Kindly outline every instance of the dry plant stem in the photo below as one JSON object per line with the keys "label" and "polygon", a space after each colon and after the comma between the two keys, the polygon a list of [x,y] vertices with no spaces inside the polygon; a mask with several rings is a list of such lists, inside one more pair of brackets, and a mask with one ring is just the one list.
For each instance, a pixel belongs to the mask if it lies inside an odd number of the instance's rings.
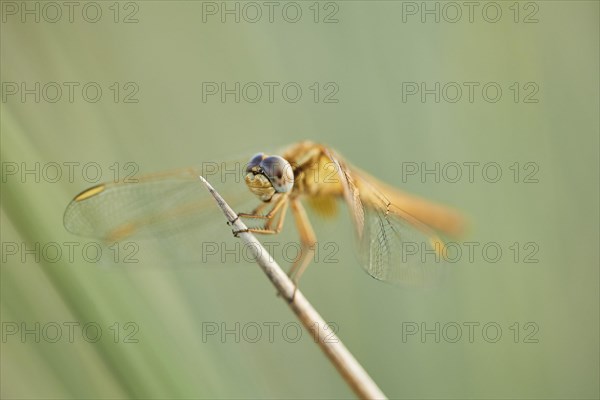
{"label": "dry plant stem", "polygon": [[200,175],[201,180],[216,200],[234,231],[241,231],[237,235],[251,251],[256,261],[271,281],[283,298],[289,303],[290,307],[304,326],[317,341],[320,347],[352,389],[362,399],[385,399],[386,397],[364,369],[343,344],[299,290],[295,286],[291,280],[252,233],[243,231],[247,229],[246,226],[224,200],[204,178]]}

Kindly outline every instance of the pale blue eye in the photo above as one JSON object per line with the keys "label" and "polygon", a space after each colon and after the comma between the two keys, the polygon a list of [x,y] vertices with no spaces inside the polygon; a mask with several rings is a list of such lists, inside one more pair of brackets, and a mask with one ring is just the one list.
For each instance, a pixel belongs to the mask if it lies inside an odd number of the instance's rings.
{"label": "pale blue eye", "polygon": [[269,156],[260,161],[260,166],[264,175],[268,178],[276,191],[282,193],[289,192],[293,188],[294,180],[294,174],[291,166],[289,162],[280,156]]}
{"label": "pale blue eye", "polygon": [[251,157],[251,158],[246,167],[246,173],[247,173],[251,172],[253,168],[257,167],[265,157],[264,153],[258,153]]}

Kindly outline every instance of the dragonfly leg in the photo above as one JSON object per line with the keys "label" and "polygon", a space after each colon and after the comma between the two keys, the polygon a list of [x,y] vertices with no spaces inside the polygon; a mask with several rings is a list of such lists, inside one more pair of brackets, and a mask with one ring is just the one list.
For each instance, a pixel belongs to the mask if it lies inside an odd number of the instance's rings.
{"label": "dragonfly leg", "polygon": [[[289,198],[286,196],[282,196],[277,201],[269,213],[261,217],[267,220],[263,228],[249,228],[242,230],[234,231],[234,236],[237,236],[238,233],[245,232],[249,232],[263,234],[276,234],[280,232],[283,226],[286,212],[289,204]],[[277,224],[275,228],[271,227],[273,222],[276,218],[277,216]]]}
{"label": "dragonfly leg", "polygon": [[288,274],[295,284],[297,288],[300,278],[309,264],[315,252],[316,240],[316,236],[311,225],[304,208],[298,199],[293,199],[291,204],[297,228],[298,228],[301,242],[301,252],[298,258],[292,266]]}
{"label": "dragonfly leg", "polygon": [[[286,198],[280,202],[271,212],[278,212],[278,219],[277,224],[275,230],[274,228],[275,233],[279,233],[282,229],[285,217],[289,204],[289,200],[290,199]],[[275,214],[269,215],[269,219],[267,221],[265,225],[265,229],[271,229],[272,224],[275,219]]]}
{"label": "dragonfly leg", "polygon": [[[265,208],[271,204],[272,203],[265,202],[261,202],[252,212],[248,213],[237,213],[238,217],[251,218],[263,219],[267,219],[269,214],[265,215],[260,214]],[[274,208],[278,204],[275,204]]]}

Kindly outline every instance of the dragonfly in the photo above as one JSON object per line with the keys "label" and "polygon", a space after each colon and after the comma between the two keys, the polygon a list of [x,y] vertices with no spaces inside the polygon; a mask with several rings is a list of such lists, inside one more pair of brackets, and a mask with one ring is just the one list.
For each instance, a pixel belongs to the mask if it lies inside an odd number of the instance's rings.
{"label": "dragonfly", "polygon": [[237,212],[239,217],[259,224],[248,228],[250,232],[263,235],[277,235],[282,231],[289,209],[293,217],[300,243],[300,253],[287,272],[296,285],[313,258],[317,238],[306,209],[326,218],[337,214],[340,203],[346,205],[352,223],[361,265],[369,275],[381,281],[412,285],[423,285],[438,275],[445,255],[445,246],[441,236],[458,237],[464,232],[465,219],[458,211],[405,192],[381,181],[346,161],[339,153],[328,146],[310,141],[303,141],[291,145],[275,154],[256,153],[247,161],[204,163],[200,166],[149,175],[134,179],[99,184],[79,193],[67,206],[64,216],[66,230],[79,235],[96,238],[108,243],[116,242],[131,238],[163,237],[202,228],[210,218],[219,214],[212,201],[199,181],[199,175],[207,178],[233,208],[243,205],[248,206],[248,199],[253,199],[254,207]]}

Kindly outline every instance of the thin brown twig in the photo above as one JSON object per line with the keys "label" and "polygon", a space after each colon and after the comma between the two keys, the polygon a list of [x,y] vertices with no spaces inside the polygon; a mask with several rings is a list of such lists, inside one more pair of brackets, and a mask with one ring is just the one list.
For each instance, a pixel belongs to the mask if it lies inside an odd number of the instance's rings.
{"label": "thin brown twig", "polygon": [[233,229],[238,232],[237,236],[250,248],[256,261],[280,294],[288,303],[290,307],[304,326],[314,337],[322,350],[358,397],[365,399],[386,399],[385,395],[322,318],[291,280],[252,233],[246,231],[247,227],[225,201],[201,175],[200,179],[214,197]]}

